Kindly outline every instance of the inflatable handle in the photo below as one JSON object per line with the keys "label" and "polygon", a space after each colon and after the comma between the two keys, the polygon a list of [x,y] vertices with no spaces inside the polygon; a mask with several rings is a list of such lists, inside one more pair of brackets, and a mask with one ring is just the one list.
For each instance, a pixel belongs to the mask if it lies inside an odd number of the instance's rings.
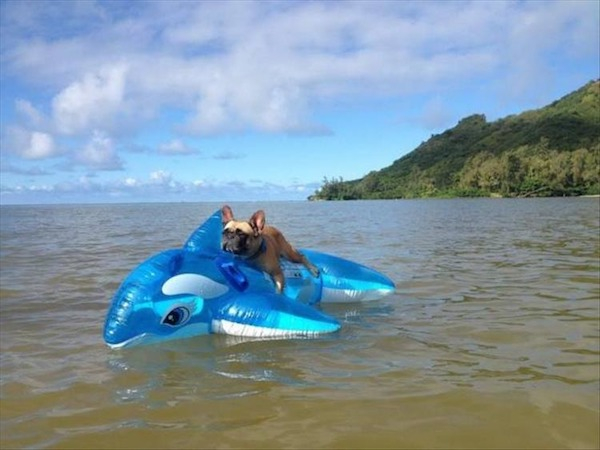
{"label": "inflatable handle", "polygon": [[217,258],[215,262],[220,271],[229,283],[237,290],[241,292],[245,291],[248,288],[249,284],[247,277],[240,271],[235,263],[231,261],[227,261],[220,258]]}

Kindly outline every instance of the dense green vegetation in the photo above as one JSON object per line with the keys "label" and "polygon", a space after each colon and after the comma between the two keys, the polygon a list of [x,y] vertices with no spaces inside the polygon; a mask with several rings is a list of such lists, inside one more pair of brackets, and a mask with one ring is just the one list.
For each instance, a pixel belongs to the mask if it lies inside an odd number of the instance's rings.
{"label": "dense green vegetation", "polygon": [[508,196],[513,197],[600,194],[600,81],[595,81],[543,108],[507,117],[488,124],[484,115],[474,115],[463,119],[453,128],[432,137],[411,152],[380,171],[374,171],[359,180],[345,181],[340,178],[325,178],[322,186],[309,199],[316,200],[378,199],[459,196]]}

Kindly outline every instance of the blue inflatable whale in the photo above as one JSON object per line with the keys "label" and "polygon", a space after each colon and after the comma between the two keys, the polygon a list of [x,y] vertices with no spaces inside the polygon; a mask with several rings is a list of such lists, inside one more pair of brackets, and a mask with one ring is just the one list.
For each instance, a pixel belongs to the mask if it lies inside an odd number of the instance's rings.
{"label": "blue inflatable whale", "polygon": [[378,299],[395,291],[394,283],[381,273],[359,264],[327,254],[305,249],[301,250],[320,270],[320,277],[313,277],[303,265],[282,261],[286,284],[283,294],[276,294],[270,277],[220,248],[222,228],[220,211],[217,211],[189,237],[183,248],[164,251],[153,256],[141,264],[128,275],[114,295],[104,326],[104,341],[113,349],[213,333],[222,333],[240,336],[259,337],[279,337],[316,336],[337,331],[341,327],[337,320],[313,307],[320,302],[346,302]]}

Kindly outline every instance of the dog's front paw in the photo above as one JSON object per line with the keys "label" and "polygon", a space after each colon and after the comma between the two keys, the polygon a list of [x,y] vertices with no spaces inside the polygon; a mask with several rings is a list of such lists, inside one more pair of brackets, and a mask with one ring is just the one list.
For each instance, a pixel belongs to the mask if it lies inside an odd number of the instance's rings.
{"label": "dog's front paw", "polygon": [[320,271],[317,267],[313,266],[309,268],[310,272],[313,277],[318,278],[320,275]]}

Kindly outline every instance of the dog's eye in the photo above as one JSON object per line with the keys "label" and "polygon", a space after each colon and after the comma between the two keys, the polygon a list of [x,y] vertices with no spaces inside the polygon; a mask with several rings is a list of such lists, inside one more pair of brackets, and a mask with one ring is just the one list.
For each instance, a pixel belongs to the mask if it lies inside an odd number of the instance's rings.
{"label": "dog's eye", "polygon": [[245,236],[245,233],[242,231],[238,229],[237,231],[236,229],[236,235],[239,237]]}

